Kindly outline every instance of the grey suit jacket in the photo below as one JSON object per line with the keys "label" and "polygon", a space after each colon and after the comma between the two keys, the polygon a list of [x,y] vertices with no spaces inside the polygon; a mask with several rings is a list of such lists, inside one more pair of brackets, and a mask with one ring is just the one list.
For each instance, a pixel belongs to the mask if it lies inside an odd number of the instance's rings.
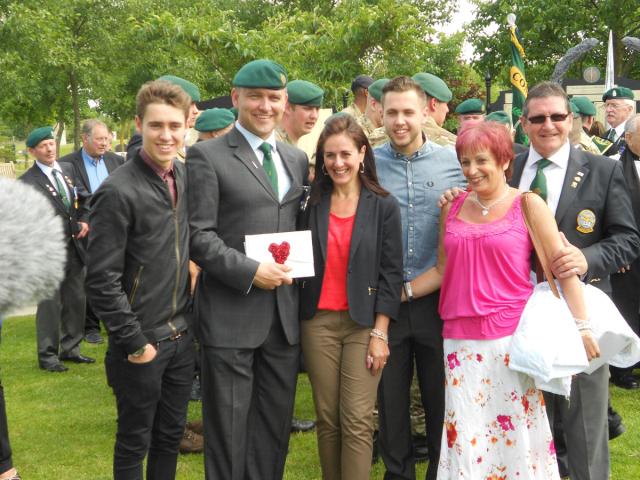
{"label": "grey suit jacket", "polygon": [[288,342],[293,345],[299,343],[298,296],[296,285],[282,286],[272,291],[264,290],[251,285],[259,263],[244,254],[244,235],[294,231],[298,214],[308,168],[307,156],[300,149],[277,141],[277,149],[291,180],[291,188],[279,203],[265,173],[249,144],[236,128],[224,136],[195,144],[188,151],[186,160],[188,189],[191,257],[202,269],[196,292],[194,307],[201,341],[206,346],[230,348],[256,348],[264,342],[274,321],[280,321]]}
{"label": "grey suit jacket", "polygon": [[[630,264],[639,254],[640,238],[635,222],[629,193],[624,178],[620,162],[611,159],[572,148],[570,154],[567,170],[555,216],[560,231],[564,233],[569,242],[581,249],[588,262],[588,271],[584,280],[593,284],[607,293],[611,293],[610,275],[614,273],[622,266]],[[528,151],[517,156],[515,160],[511,185],[517,188],[529,154]],[[595,222],[591,229],[579,230],[578,217],[582,211],[589,211],[595,215]]]}

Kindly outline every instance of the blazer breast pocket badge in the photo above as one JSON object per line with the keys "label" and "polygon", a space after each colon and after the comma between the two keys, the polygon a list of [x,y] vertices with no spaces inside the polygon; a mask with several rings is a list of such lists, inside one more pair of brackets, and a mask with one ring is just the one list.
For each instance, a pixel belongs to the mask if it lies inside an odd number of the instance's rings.
{"label": "blazer breast pocket badge", "polygon": [[578,213],[577,220],[577,225],[576,230],[582,233],[591,233],[594,231],[594,227],[596,223],[596,217],[595,213],[591,210],[587,209],[583,209]]}

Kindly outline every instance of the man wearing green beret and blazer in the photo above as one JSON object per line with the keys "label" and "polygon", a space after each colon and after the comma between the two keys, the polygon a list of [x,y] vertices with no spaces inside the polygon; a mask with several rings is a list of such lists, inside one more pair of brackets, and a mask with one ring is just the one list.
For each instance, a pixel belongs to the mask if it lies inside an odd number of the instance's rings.
{"label": "man wearing green beret and blazer", "polygon": [[72,166],[67,163],[57,163],[56,144],[51,126],[34,129],[29,135],[26,142],[29,153],[36,158],[35,164],[21,176],[20,180],[33,186],[49,199],[57,214],[62,220],[67,241],[65,276],[58,290],[52,298],[39,303],[36,312],[36,325],[38,360],[41,369],[52,372],[63,372],[69,369],[60,361],[64,360],[76,363],[94,363],[95,359],[80,354],[80,343],[84,336],[85,296],[84,287],[86,249],[81,241],[88,234],[88,210],[85,206],[85,198],[77,188]]}
{"label": "man wearing green beret and blazer", "polygon": [[195,295],[196,321],[201,348],[202,401],[205,442],[205,473],[207,479],[242,480],[249,478],[268,480],[282,478],[292,419],[299,358],[298,292],[288,274],[289,267],[275,262],[259,262],[245,256],[244,235],[294,231],[308,169],[306,154],[296,148],[275,139],[275,130],[282,116],[287,100],[287,74],[283,67],[273,61],[261,59],[247,63],[235,74],[231,95],[234,106],[238,108],[238,120],[231,131],[222,137],[192,145],[187,154],[189,216],[191,233],[191,257],[202,269]]}
{"label": "man wearing green beret and blazer", "polygon": [[616,159],[619,159],[625,145],[624,132],[626,122],[635,111],[635,105],[634,94],[631,89],[624,87],[615,87],[610,89],[603,95],[602,99],[605,104],[605,118],[610,127],[605,133],[604,138],[613,143],[603,154]]}

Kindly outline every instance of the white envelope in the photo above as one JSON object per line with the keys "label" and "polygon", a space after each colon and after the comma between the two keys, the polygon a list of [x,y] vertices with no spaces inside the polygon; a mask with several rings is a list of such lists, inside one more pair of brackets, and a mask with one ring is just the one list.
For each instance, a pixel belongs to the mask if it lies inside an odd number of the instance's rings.
{"label": "white envelope", "polygon": [[278,255],[280,249],[284,248],[284,242],[288,243],[289,247],[289,252],[284,263],[293,269],[288,273],[291,278],[311,277],[315,276],[312,242],[310,229],[305,231],[283,232],[269,234],[249,235],[245,235],[245,253],[248,257],[260,262],[273,262],[277,260],[273,257]]}

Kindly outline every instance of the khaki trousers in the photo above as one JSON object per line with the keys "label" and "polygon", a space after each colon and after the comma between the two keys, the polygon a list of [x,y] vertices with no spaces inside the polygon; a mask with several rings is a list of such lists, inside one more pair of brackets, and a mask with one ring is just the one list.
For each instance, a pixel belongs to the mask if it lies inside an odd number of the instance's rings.
{"label": "khaki trousers", "polygon": [[338,312],[321,310],[310,320],[302,322],[301,327],[304,360],[312,386],[317,418],[317,432],[320,461],[324,480],[368,480],[372,457],[373,415],[377,389],[381,374],[372,377],[366,363],[371,328],[360,326],[353,321],[347,311]]}

